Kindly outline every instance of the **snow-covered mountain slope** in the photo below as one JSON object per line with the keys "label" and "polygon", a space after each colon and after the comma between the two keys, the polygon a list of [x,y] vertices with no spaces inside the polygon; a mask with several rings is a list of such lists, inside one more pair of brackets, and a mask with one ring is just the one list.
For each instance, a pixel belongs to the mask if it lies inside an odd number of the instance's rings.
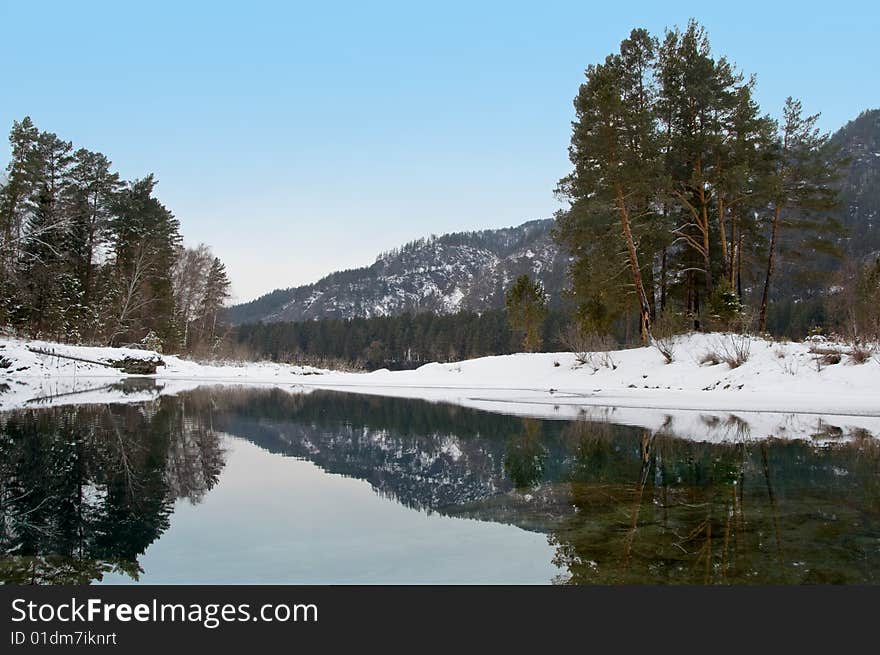
{"label": "snow-covered mountain slope", "polygon": [[233,306],[228,315],[231,323],[290,321],[330,318],[340,319],[397,315],[407,312],[452,313],[463,310],[479,311],[503,307],[505,291],[516,276],[526,273],[542,282],[552,302],[557,301],[564,284],[567,259],[552,238],[553,219],[529,221],[517,227],[451,234],[414,241],[392,251],[380,255],[372,266],[334,273],[313,284],[275,291],[249,303]]}

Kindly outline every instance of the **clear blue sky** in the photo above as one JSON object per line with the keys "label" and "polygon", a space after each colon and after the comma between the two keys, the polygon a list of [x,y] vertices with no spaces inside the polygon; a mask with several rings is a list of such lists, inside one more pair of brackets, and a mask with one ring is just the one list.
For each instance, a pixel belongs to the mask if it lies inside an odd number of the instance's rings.
{"label": "clear blue sky", "polygon": [[573,99],[585,67],[612,52],[633,27],[643,26],[655,33],[694,16],[706,26],[715,49],[758,77],[758,97],[765,110],[775,114],[788,94],[801,98],[809,111],[823,111],[822,128],[835,129],[866,108],[880,106],[880,10],[875,2],[658,2],[406,3],[262,2],[49,2],[0,0],[0,129],[29,113],[39,127],[108,155],[126,179],[156,173],[159,198],[179,217],[187,244],[205,241],[227,262],[237,300],[247,300],[274,288],[309,282],[332,270],[369,264],[377,253],[426,234],[509,225],[551,214],[558,206],[551,191],[565,171]]}

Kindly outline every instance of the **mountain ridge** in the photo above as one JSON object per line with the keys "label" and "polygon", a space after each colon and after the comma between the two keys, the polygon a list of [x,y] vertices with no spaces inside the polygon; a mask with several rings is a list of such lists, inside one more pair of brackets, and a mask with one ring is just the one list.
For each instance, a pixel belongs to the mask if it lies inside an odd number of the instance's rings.
{"label": "mountain ridge", "polygon": [[[380,254],[372,265],[332,273],[311,284],[275,290],[252,301],[233,306],[227,310],[227,318],[231,324],[388,316],[422,312],[446,314],[464,310],[477,312],[504,307],[504,294],[510,282],[518,275],[528,274],[542,282],[552,304],[558,306],[567,283],[567,256],[552,238],[553,218],[528,221],[512,227],[453,233],[419,239]],[[840,179],[841,207],[835,216],[849,233],[840,241],[843,250],[856,259],[869,257],[880,251],[880,109],[868,109],[830,135],[848,162]]]}
{"label": "mountain ridge", "polygon": [[325,318],[343,319],[398,315],[405,312],[453,313],[461,310],[480,311],[504,306],[504,294],[510,283],[517,275],[528,274],[543,282],[552,304],[558,304],[565,281],[567,258],[552,238],[553,219],[536,219],[512,227],[453,233],[414,240],[400,247],[379,254],[374,263],[369,266],[334,272],[313,283],[270,292],[253,301],[230,307],[227,317],[231,323],[297,321]]}

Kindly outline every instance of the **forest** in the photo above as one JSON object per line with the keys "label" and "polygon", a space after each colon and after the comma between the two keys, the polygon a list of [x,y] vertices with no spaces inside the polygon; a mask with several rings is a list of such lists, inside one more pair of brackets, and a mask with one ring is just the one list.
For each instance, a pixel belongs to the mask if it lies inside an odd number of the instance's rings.
{"label": "forest", "polygon": [[[240,358],[299,362],[323,367],[365,369],[387,368],[392,370],[413,368],[435,361],[450,361],[517,352],[521,347],[521,342],[509,324],[505,310],[488,310],[481,313],[469,312],[441,315],[431,313],[405,314],[399,316],[296,322],[253,323],[237,326],[230,335],[230,351]],[[563,349],[556,336],[569,317],[563,312],[553,310],[542,320],[540,328],[543,342],[552,348]]]}
{"label": "forest", "polygon": [[224,336],[217,319],[228,296],[230,283],[223,264],[203,243],[195,248],[183,248],[178,219],[155,197],[156,179],[151,175],[131,181],[122,180],[105,154],[74,146],[53,133],[39,130],[28,116],[13,124],[9,137],[11,157],[0,185],[0,326],[15,334],[56,341],[117,346],[131,345],[209,355]]}
{"label": "forest", "polygon": [[779,121],[762,112],[755,99],[755,78],[738,71],[726,57],[713,54],[704,28],[692,20],[684,30],[667,30],[661,40],[638,28],[602,63],[590,65],[574,102],[576,114],[569,151],[573,171],[559,182],[556,193],[570,204],[558,217],[559,239],[576,256],[570,275],[581,321],[591,329],[603,331],[634,305],[638,313],[643,343],[649,343],[653,324],[677,315],[694,328],[725,329],[735,323],[765,333],[769,306],[780,274],[793,272],[779,266],[782,251],[817,274],[830,269],[829,259],[840,258],[841,227],[832,215],[838,204],[837,182],[844,162],[828,136],[817,129],[818,114],[807,114],[799,101],[788,98]]}

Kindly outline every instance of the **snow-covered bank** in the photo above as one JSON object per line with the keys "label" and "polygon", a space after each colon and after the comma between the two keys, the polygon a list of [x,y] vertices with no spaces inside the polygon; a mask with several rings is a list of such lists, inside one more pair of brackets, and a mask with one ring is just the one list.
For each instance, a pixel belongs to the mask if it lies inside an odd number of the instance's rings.
{"label": "snow-covered bank", "polygon": [[[718,439],[775,436],[813,437],[864,430],[880,435],[880,355],[876,354],[857,364],[844,347],[831,344],[777,343],[754,338],[745,343],[722,335],[691,334],[677,340],[670,364],[655,347],[617,351],[596,359],[596,363],[580,364],[573,353],[523,354],[480,358],[452,364],[430,364],[413,371],[358,373],[343,373],[282,364],[264,363],[204,365],[165,354],[155,377],[162,393],[174,393],[206,384],[247,384],[280,386],[295,391],[316,388],[451,402],[491,411],[555,418],[592,418],[667,430],[695,438]],[[106,402],[121,395],[119,390],[107,386],[128,376],[114,369],[65,357],[96,361],[158,357],[156,353],[141,350],[80,347],[0,339],[1,379],[7,390],[0,394],[0,410],[40,403]],[[736,347],[748,349],[748,358],[738,367],[700,362]],[[32,352],[33,348],[67,357]],[[124,401],[139,399],[136,393],[127,395]]]}

